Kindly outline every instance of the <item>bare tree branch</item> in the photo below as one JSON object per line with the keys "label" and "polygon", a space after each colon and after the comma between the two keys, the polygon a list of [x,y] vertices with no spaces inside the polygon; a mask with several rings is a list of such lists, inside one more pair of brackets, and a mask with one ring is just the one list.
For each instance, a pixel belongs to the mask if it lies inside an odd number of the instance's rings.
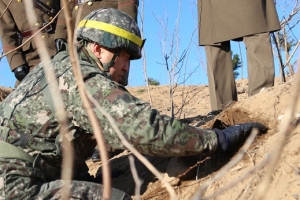
{"label": "bare tree branch", "polygon": [[[146,83],[148,94],[151,107],[152,106],[153,106],[152,100],[151,93],[149,86],[147,72],[146,57],[145,50],[143,47],[142,51],[143,63],[143,67],[144,75]],[[142,38],[144,38],[144,0],[142,0],[142,13],[140,14],[141,18],[141,26],[140,26]]]}
{"label": "bare tree branch", "polygon": [[298,4],[298,0],[296,0],[295,4],[293,5],[295,5],[292,11],[287,18],[286,18],[280,22],[280,26],[283,27],[287,25],[288,22],[289,24],[289,22],[300,10],[300,6]]}
{"label": "bare tree branch", "polygon": [[70,60],[75,78],[82,101],[84,106],[86,110],[92,126],[99,150],[102,162],[103,168],[102,166],[103,178],[103,191],[102,198],[105,200],[109,200],[111,197],[111,181],[109,164],[108,160],[108,156],[106,148],[105,141],[99,121],[96,116],[93,110],[87,95],[86,94],[85,86],[83,80],[80,69],[78,57],[76,49],[77,49],[76,43],[76,39],[73,33],[74,31],[71,13],[69,9],[67,0],[63,1],[65,9],[65,16],[67,25],[68,41],[69,46],[70,44],[69,52],[70,56]]}
{"label": "bare tree branch", "polygon": [[198,191],[199,192],[195,193],[191,199],[193,200],[204,199],[208,199],[213,198],[216,196],[214,195],[210,196],[203,198],[205,197],[202,197],[204,193],[211,184],[216,181],[223,177],[229,170],[231,168],[239,162],[241,161],[244,156],[246,152],[250,147],[258,133],[258,130],[254,129],[251,133],[249,137],[247,139],[245,143],[233,160],[231,161],[225,166],[210,180],[205,183],[203,183],[201,187]]}
{"label": "bare tree branch", "polygon": [[134,181],[136,185],[135,188],[135,199],[138,200],[140,199],[141,195],[140,196],[140,191],[142,183],[142,182],[139,178],[137,172],[137,171],[134,164],[134,157],[131,155],[129,155],[130,167]]}
{"label": "bare tree branch", "polygon": [[[279,62],[280,64],[280,68],[281,82],[286,82],[284,71],[283,63],[281,54],[280,50],[279,41],[279,34],[277,31],[277,33],[273,34],[275,33],[271,33],[271,34],[273,38],[273,40],[275,44],[278,55]],[[274,35],[276,34],[276,36]]]}
{"label": "bare tree branch", "polygon": [[10,0],[9,3],[8,3],[6,8],[5,8],[0,16],[1,19],[4,14],[8,9],[8,8],[10,5],[12,1],[13,0]]}
{"label": "bare tree branch", "polygon": [[[54,105],[55,113],[53,113],[56,117],[60,125],[59,131],[61,135],[62,141],[64,148],[62,148],[62,154],[63,158],[62,167],[63,171],[62,172],[62,179],[65,183],[62,189],[62,199],[69,199],[69,193],[68,186],[72,177],[72,170],[67,170],[73,168],[73,157],[74,157],[72,149],[72,145],[67,139],[64,135],[64,133],[68,128],[67,116],[64,107],[63,101],[57,85],[56,78],[50,62],[50,57],[46,48],[45,42],[41,39],[40,32],[35,33],[39,37],[33,37],[33,41],[37,44],[39,44],[37,50],[44,68],[45,75],[49,84],[47,85],[50,89],[52,100],[56,102]],[[31,11],[33,7],[33,5],[31,1],[24,2],[27,17],[30,25],[35,23],[36,19],[36,15],[33,15]]]}
{"label": "bare tree branch", "polygon": [[288,59],[284,65],[285,68],[287,64],[290,63],[291,60],[296,51],[299,46],[300,42],[300,40],[299,40],[293,50],[293,51]]}
{"label": "bare tree branch", "polygon": [[178,199],[175,192],[169,183],[167,182],[156,168],[142,155],[128,142],[115,123],[114,119],[111,116],[108,112],[101,107],[97,101],[93,98],[89,92],[86,92],[87,95],[89,99],[104,116],[105,116],[120,139],[123,145],[130,151],[147,167],[162,183],[166,188],[168,191],[170,195],[170,199]]}

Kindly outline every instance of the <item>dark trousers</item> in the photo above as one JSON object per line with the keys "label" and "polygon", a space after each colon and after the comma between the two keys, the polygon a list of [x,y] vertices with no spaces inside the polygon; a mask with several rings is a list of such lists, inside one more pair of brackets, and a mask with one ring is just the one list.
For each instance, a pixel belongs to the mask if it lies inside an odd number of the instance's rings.
{"label": "dark trousers", "polygon": [[[211,110],[222,110],[226,105],[232,101],[237,101],[237,93],[232,64],[232,60],[230,50],[230,41],[226,41],[214,46],[205,46],[209,87],[211,106]],[[251,96],[260,92],[261,89],[265,87],[270,87],[274,86],[274,76],[275,72],[274,67],[274,63],[272,49],[269,33],[262,33],[244,37],[243,41],[246,47],[247,51],[248,79],[249,82],[248,87],[248,95]]]}

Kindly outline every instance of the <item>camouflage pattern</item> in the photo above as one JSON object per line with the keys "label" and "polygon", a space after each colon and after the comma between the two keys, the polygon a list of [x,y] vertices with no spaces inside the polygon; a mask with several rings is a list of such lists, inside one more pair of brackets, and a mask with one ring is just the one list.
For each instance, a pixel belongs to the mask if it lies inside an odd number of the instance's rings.
{"label": "camouflage pattern", "polygon": [[[62,184],[53,184],[55,180],[59,179],[61,167],[61,146],[58,133],[59,124],[46,101],[42,91],[41,79],[44,73],[41,63],[27,75],[18,88],[11,93],[0,105],[0,125],[10,129],[6,142],[17,146],[34,157],[38,160],[33,164],[17,159],[0,158],[0,192],[1,196],[10,199],[26,199],[46,192],[51,196],[57,196],[58,189],[53,189],[50,185],[58,187]],[[81,71],[85,84],[86,89],[113,118],[116,124],[127,140],[141,153],[153,156],[165,156],[169,157],[194,155],[214,152],[217,147],[217,137],[214,131],[200,129],[181,122],[177,120],[161,114],[156,110],[151,108],[149,104],[133,96],[121,85],[111,80],[106,74],[101,71],[94,61],[90,61],[83,52],[79,52]],[[75,157],[74,164],[74,175],[73,180],[85,180],[87,169],[84,161],[91,155],[96,143],[93,137],[93,131],[91,123],[85,110],[77,87],[71,67],[68,52],[57,53],[52,59],[53,69],[56,75],[59,88],[69,120],[75,127],[76,131],[70,132],[68,136],[73,144]],[[107,145],[116,149],[124,148],[120,140],[107,119],[97,109],[93,107],[102,129]],[[74,190],[74,195],[80,194],[84,195],[89,183],[75,182],[71,186]],[[93,195],[100,199],[100,192]],[[89,199],[87,195],[81,199]]]}
{"label": "camouflage pattern", "polygon": [[[2,168],[0,170],[0,175],[5,174],[5,176],[0,176],[0,198],[3,199],[46,199],[62,199],[60,190],[64,185],[66,183],[62,180],[57,180],[48,182],[43,178],[42,174],[38,174],[35,169],[31,170],[26,170],[32,167],[26,163],[19,160],[4,160],[0,158],[0,164]],[[102,185],[96,183],[84,181],[72,181],[68,186],[70,193],[69,199],[85,199],[94,200],[101,199],[102,195],[103,189]],[[130,200],[131,198],[129,195],[117,189],[112,188],[112,194],[111,199],[124,200]]]}
{"label": "camouflage pattern", "polygon": [[[102,193],[103,190],[102,185],[88,182],[75,181],[71,181],[73,182],[69,185],[70,195],[69,199],[101,199]],[[62,199],[61,193],[57,192],[64,184],[64,181],[60,180],[56,180],[42,186],[39,193],[35,198],[36,199],[49,199],[47,198],[56,199]],[[121,191],[117,189],[112,188],[112,194],[111,199],[114,200],[130,200],[131,198],[130,196]],[[81,194],[85,194],[84,196]]]}
{"label": "camouflage pattern", "polygon": [[[85,40],[95,42],[100,45],[106,47],[110,49],[124,49],[132,55],[130,59],[137,59],[141,58],[141,49],[143,46],[143,44],[140,46],[133,42],[123,37],[118,36],[109,32],[93,27],[86,27],[86,23],[83,23],[83,26],[78,26],[77,31],[77,36]],[[139,38],[141,38],[141,34],[139,28],[137,24],[130,16],[123,12],[116,9],[110,8],[105,9],[99,9],[92,12],[83,19],[79,24],[80,24],[84,21],[90,21],[103,22],[120,28],[129,32],[133,34]]]}

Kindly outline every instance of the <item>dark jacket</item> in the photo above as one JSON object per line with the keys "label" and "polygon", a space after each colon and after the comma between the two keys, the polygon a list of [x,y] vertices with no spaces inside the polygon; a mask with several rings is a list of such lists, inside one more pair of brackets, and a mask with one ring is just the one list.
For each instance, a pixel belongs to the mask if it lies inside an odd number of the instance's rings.
{"label": "dark jacket", "polygon": [[[34,25],[30,26],[26,15],[25,6],[26,1],[22,0],[13,0],[10,4],[10,0],[0,0],[0,11],[2,16],[0,19],[0,34],[2,42],[4,52],[6,53],[14,49],[23,43],[39,29],[43,27],[43,24],[50,22],[53,17],[60,9],[60,0],[47,0],[31,1],[34,2],[40,2],[37,7],[33,7],[33,13],[35,13],[37,20]],[[27,43],[17,50],[7,55],[7,59],[9,64],[12,71],[17,67],[24,64],[28,64],[31,69],[40,62],[40,59],[37,50],[36,52],[37,47],[32,40]],[[55,23],[50,25],[48,29],[49,31],[42,32],[42,37],[44,40],[50,56],[54,55],[56,51],[54,39],[59,38],[66,38],[66,25],[64,19],[57,19],[57,28]],[[47,14],[47,12],[52,10],[53,8],[54,14]]]}
{"label": "dark jacket", "polygon": [[276,31],[280,29],[280,26],[275,6],[273,0],[203,0],[198,0],[199,45],[210,45],[224,41],[240,38],[244,36],[251,35],[259,33]]}
{"label": "dark jacket", "polygon": [[[78,0],[73,0],[74,6],[73,11],[74,21],[76,22],[77,17],[79,17],[77,21],[79,22],[81,20],[90,13],[95,10],[101,8],[114,8],[122,11],[126,13],[132,17],[136,22],[137,20],[137,16],[138,10],[139,0],[105,0],[87,1],[81,4],[78,4]],[[80,14],[80,16],[77,15]]]}
{"label": "dark jacket", "polygon": [[[113,8],[118,9],[124,12],[130,16],[137,22],[139,0],[69,0],[68,3],[70,9],[72,13],[73,21],[75,23],[75,27],[76,29],[76,24],[80,22],[83,18],[93,11],[102,8]],[[60,15],[60,19],[65,22],[64,18],[64,15]],[[61,38],[65,38],[68,36],[65,36]]]}

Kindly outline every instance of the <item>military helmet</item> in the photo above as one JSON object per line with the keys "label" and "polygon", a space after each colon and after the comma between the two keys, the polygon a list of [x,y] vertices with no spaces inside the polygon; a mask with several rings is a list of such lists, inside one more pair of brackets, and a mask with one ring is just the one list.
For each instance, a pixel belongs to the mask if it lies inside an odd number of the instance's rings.
{"label": "military helmet", "polygon": [[137,59],[141,58],[141,50],[144,44],[144,40],[141,39],[141,34],[138,26],[134,20],[130,16],[123,12],[116,9],[110,8],[105,8],[103,9],[99,9],[92,12],[88,15],[78,24],[77,29],[77,37],[85,40],[94,42],[104,47],[111,49],[123,49],[131,55],[131,59]]}

